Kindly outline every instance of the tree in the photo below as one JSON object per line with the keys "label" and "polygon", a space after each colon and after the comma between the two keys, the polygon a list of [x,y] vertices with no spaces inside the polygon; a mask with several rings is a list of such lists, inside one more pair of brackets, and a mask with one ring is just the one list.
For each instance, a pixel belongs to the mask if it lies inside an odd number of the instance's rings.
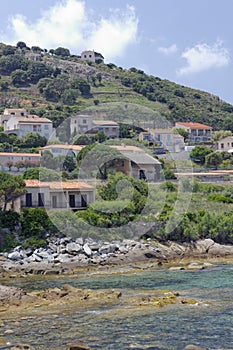
{"label": "tree", "polygon": [[46,145],[47,141],[47,139],[43,136],[42,136],[37,133],[29,132],[23,137],[22,142],[22,146],[27,148],[34,147],[44,147]]}
{"label": "tree", "polygon": [[222,160],[222,156],[220,152],[213,152],[211,153],[206,155],[205,160],[205,165],[208,167],[212,167],[216,169],[217,169],[220,164],[221,164]]}
{"label": "tree", "polygon": [[47,78],[51,76],[53,72],[53,69],[45,64],[41,62],[30,62],[27,72],[28,76],[28,80],[29,79],[31,83],[36,84],[40,79],[44,78],[48,77]]}
{"label": "tree", "polygon": [[28,81],[28,75],[26,71],[19,69],[17,69],[11,73],[11,80],[13,85],[17,87],[23,86],[27,85]]}
{"label": "tree", "polygon": [[96,78],[98,80],[99,84],[101,84],[102,78],[102,74],[101,73],[97,73]]}
{"label": "tree", "polygon": [[190,153],[190,157],[192,161],[201,165],[204,165],[205,163],[205,157],[209,154],[213,152],[211,149],[205,146],[196,146]]}
{"label": "tree", "polygon": [[58,48],[54,50],[54,54],[58,56],[67,57],[71,56],[70,55],[70,53],[69,49],[64,48],[62,47],[58,47]]}
{"label": "tree", "polygon": [[28,64],[29,64],[27,60],[21,55],[13,55],[9,56],[4,56],[0,57],[0,73],[3,74],[10,75],[14,70],[19,69],[23,70],[27,70]]}
{"label": "tree", "polygon": [[26,48],[26,43],[22,41],[19,41],[16,45],[16,47],[21,49],[22,50],[24,48]]}
{"label": "tree", "polygon": [[69,172],[72,172],[76,167],[76,162],[74,157],[70,156],[66,156],[63,163],[63,169]]}
{"label": "tree", "polygon": [[214,131],[212,135],[212,139],[215,141],[218,141],[228,136],[232,136],[232,132],[229,130],[216,130],[218,131]]}
{"label": "tree", "polygon": [[49,169],[56,169],[57,167],[57,163],[55,159],[54,159],[52,154],[51,152],[46,150],[47,151],[44,151],[42,156],[41,159],[41,166]]}
{"label": "tree", "polygon": [[6,81],[1,81],[0,83],[0,87],[1,91],[6,91],[4,92],[8,91],[9,87],[9,83]]}
{"label": "tree", "polygon": [[33,179],[43,181],[41,182],[59,181],[61,177],[60,178],[60,174],[57,171],[43,167],[34,167],[36,168],[31,168],[24,171],[23,175],[23,179]]}
{"label": "tree", "polygon": [[183,137],[184,137],[184,141],[187,141],[189,138],[189,132],[184,129],[180,128],[176,128],[175,127],[174,132],[177,133]]}
{"label": "tree", "polygon": [[25,189],[25,183],[21,176],[14,176],[4,172],[0,172],[0,200],[3,204],[3,210],[6,211],[7,205],[8,203],[12,203],[19,197],[26,192]]}

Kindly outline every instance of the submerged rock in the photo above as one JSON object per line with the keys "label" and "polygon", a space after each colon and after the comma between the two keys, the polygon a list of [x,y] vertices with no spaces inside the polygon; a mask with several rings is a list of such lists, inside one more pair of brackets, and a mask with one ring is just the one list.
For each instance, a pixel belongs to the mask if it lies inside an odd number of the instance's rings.
{"label": "submerged rock", "polygon": [[66,348],[66,350],[91,350],[88,346],[81,344],[68,344]]}

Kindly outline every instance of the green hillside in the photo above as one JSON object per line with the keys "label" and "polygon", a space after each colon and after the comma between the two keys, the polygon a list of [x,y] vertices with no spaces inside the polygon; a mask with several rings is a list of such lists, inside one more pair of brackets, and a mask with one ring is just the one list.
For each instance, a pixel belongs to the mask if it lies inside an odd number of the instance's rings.
{"label": "green hillside", "polygon": [[134,68],[127,70],[112,64],[99,64],[88,62],[83,62],[74,55],[70,55],[69,50],[61,48],[54,50],[43,50],[36,46],[29,48],[24,43],[19,42],[16,47],[0,43],[0,113],[6,108],[16,108],[21,107],[41,116],[45,115],[54,121],[55,126],[71,114],[86,110],[90,113],[94,113],[97,119],[99,117],[137,125],[141,127],[163,127],[168,121],[173,124],[177,121],[192,121],[204,123],[210,125],[215,129],[224,129],[233,131],[233,106],[223,101],[218,97],[209,93],[182,86],[170,81],[147,75],[141,70]]}

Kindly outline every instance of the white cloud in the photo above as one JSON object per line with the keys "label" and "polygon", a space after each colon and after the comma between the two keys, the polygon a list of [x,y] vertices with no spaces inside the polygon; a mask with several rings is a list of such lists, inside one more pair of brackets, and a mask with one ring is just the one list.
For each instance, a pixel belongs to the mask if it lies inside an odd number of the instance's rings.
{"label": "white cloud", "polygon": [[11,40],[4,38],[4,42],[15,44],[19,41],[24,41],[29,47],[34,45],[49,49],[56,48],[60,46],[68,48],[74,53],[78,53],[85,49],[94,49],[101,52],[109,60],[113,59],[122,55],[128,46],[130,44],[136,41],[138,22],[134,7],[128,5],[125,10],[118,10],[112,11],[107,18],[101,17],[97,20],[97,16],[93,17],[93,11],[86,9],[84,1],[78,0],[65,0],[59,2],[48,10],[41,14],[40,18],[36,21],[32,23],[26,18],[19,14],[10,19],[9,25],[13,35]]}
{"label": "white cloud", "polygon": [[160,47],[159,46],[158,51],[166,55],[170,55],[176,53],[178,49],[177,50],[177,45],[175,44],[170,45],[172,46],[166,47]]}
{"label": "white cloud", "polygon": [[196,73],[214,68],[221,68],[228,65],[230,62],[230,54],[227,48],[223,47],[223,43],[221,41],[217,41],[214,45],[210,46],[210,45],[204,43],[202,44],[198,44],[191,48],[185,50],[182,54],[182,58],[186,59],[187,65],[179,69],[177,72],[178,75],[185,75],[189,74]]}

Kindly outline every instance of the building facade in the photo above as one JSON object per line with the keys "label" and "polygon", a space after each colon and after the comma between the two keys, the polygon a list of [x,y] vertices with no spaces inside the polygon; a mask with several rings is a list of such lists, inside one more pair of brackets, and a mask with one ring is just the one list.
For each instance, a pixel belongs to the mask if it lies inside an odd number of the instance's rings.
{"label": "building facade", "polygon": [[26,186],[26,193],[21,197],[20,204],[21,209],[26,208],[34,208],[39,207],[44,208],[48,210],[55,209],[70,209],[75,210],[84,209],[91,203],[95,200],[95,191],[94,187],[88,184],[83,182],[73,181],[61,182],[63,181],[43,182],[36,180],[25,180]]}
{"label": "building facade", "polygon": [[75,135],[76,133],[89,134],[93,135],[103,131],[107,138],[111,139],[114,138],[119,138],[119,126],[117,122],[106,120],[93,120],[93,116],[87,115],[77,115],[71,117],[70,127],[71,129],[71,135]]}
{"label": "building facade", "polygon": [[40,154],[26,153],[15,153],[1,152],[0,155],[0,170],[3,171],[18,171],[19,167],[19,165],[21,169],[39,166],[40,164],[41,155]]}
{"label": "building facade", "polygon": [[149,129],[149,130],[145,132],[141,132],[139,135],[139,141],[147,141],[149,146],[155,146],[163,148],[168,151],[171,152],[179,152],[183,151],[185,147],[184,138],[180,135],[176,133],[171,129]]}
{"label": "building facade", "polygon": [[207,142],[211,140],[212,136],[212,127],[200,123],[188,122],[178,122],[175,124],[175,128],[179,128],[183,129],[189,133],[189,141],[197,143],[203,142]]}
{"label": "building facade", "polygon": [[227,137],[226,137],[216,142],[218,152],[219,151],[223,151],[231,153],[233,152],[233,136],[229,136]]}
{"label": "building facade", "polygon": [[41,136],[45,137],[47,140],[53,133],[54,135],[54,130],[52,125],[52,121],[46,118],[41,118],[35,115],[28,115],[24,116],[11,116],[11,117],[4,125],[4,132],[5,132],[9,134],[13,134],[20,138],[24,137],[26,134],[30,132],[37,133]]}
{"label": "building facade", "polygon": [[96,61],[100,61],[104,63],[104,59],[103,55],[99,53],[94,51],[95,50],[86,50],[81,53],[81,60],[94,62],[95,63]]}

